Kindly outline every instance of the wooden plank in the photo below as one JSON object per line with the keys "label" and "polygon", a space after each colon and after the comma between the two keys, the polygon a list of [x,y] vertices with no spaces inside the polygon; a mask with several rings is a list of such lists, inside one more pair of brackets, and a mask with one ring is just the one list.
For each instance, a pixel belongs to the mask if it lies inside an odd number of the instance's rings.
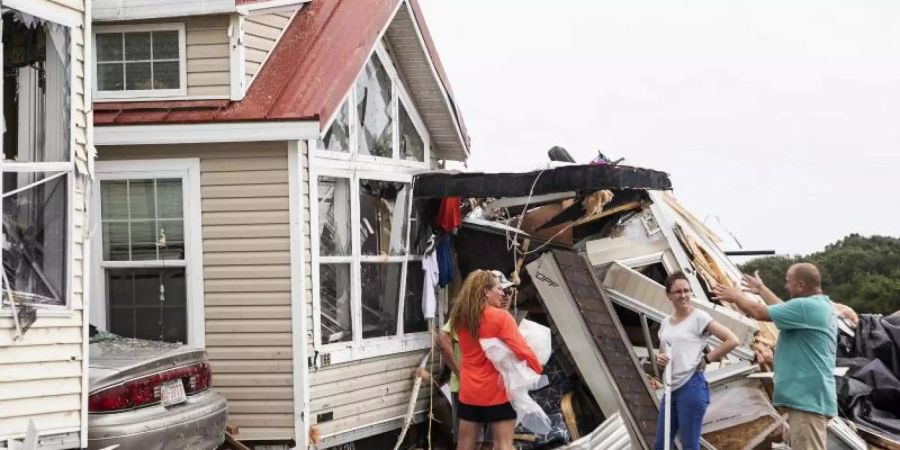
{"label": "wooden plank", "polygon": [[261,64],[267,58],[268,52],[257,49],[251,48],[247,48],[245,51],[245,57],[246,61]]}
{"label": "wooden plank", "polygon": [[0,360],[5,364],[60,361],[81,360],[81,344],[54,344],[50,345],[36,345],[24,347],[16,346],[0,347]]}
{"label": "wooden plank", "polygon": [[228,32],[227,28],[194,28],[186,30],[186,43],[188,46],[202,44],[229,44]]}
{"label": "wooden plank", "polygon": [[274,400],[283,399],[290,399],[293,395],[293,388],[289,386],[278,386],[276,387],[222,387],[216,388],[216,392],[221,394],[230,400],[249,399],[261,400],[270,399]]}
{"label": "wooden plank", "polygon": [[[238,240],[232,239],[213,239],[208,233],[214,231],[210,229],[203,229],[203,235],[204,239],[203,244],[205,253],[231,252],[263,252],[287,250],[289,247],[289,238],[285,237],[257,237],[257,238],[245,236]],[[275,226],[281,232],[285,231],[289,232],[289,228],[282,226]],[[225,230],[234,227],[217,227],[222,235]]]}
{"label": "wooden plank", "polygon": [[16,430],[24,433],[30,420],[36,424],[40,424],[41,429],[78,429],[80,425],[80,413],[78,409],[74,410],[34,415],[21,414],[6,418],[0,418],[0,430]]}
{"label": "wooden plank", "polygon": [[37,398],[70,394],[77,394],[81,392],[81,380],[79,376],[68,378],[63,378],[23,381],[0,383],[0,401],[4,400],[23,399],[32,397]]}
{"label": "wooden plank", "polygon": [[31,380],[52,380],[49,382],[54,383],[59,379],[63,379],[71,377],[79,378],[81,375],[82,365],[81,361],[75,360],[69,360],[67,361],[44,362],[28,363],[21,363],[14,366],[4,366],[3,370],[0,370],[0,383],[14,383],[25,382]]}
{"label": "wooden plank", "polygon": [[411,366],[370,374],[359,373],[356,377],[338,382],[314,386],[310,391],[310,400],[316,400],[332,396],[341,395],[342,393],[384,385],[401,380],[409,380],[411,387],[412,377],[415,372],[415,365]]}
{"label": "wooden plank", "polygon": [[[208,226],[201,227],[204,238],[219,239],[231,239],[235,240],[269,238],[289,237],[290,231],[288,224],[261,224],[257,225],[230,225]],[[249,241],[244,248],[248,248],[255,249]],[[239,243],[235,241],[235,246]]]}
{"label": "wooden plank", "polygon": [[279,318],[289,318],[291,315],[291,308],[289,305],[279,306],[264,306],[255,305],[251,306],[207,306],[205,310],[205,317],[207,320],[218,319],[256,319]]}
{"label": "wooden plank", "polygon": [[266,40],[271,43],[266,47],[257,47],[268,50],[271,49],[271,44],[281,35],[282,27],[276,26],[271,26],[248,18],[245,22],[243,28],[246,36],[251,36]]}
{"label": "wooden plank", "polygon": [[[401,419],[406,413],[408,405],[404,404],[390,407],[371,410],[367,412],[341,420],[335,420],[323,423],[316,424],[321,436],[327,436],[334,435],[349,429],[381,422],[385,420],[394,418]],[[427,399],[417,400],[414,410],[417,414],[428,409],[428,403]],[[397,421],[397,429],[402,424]]]}
{"label": "wooden plank", "polygon": [[67,395],[50,396],[38,398],[12,399],[3,401],[3,408],[0,408],[0,419],[6,418],[71,411],[79,411],[81,403],[80,398],[80,394],[65,394]]}
{"label": "wooden plank", "polygon": [[235,211],[213,212],[202,212],[202,223],[206,226],[229,225],[273,224],[289,224],[289,214],[287,210],[279,211]]}
{"label": "wooden plank", "polygon": [[262,198],[213,198],[203,199],[201,205],[203,212],[236,211],[285,211],[291,206],[287,197],[264,197]]}
{"label": "wooden plank", "polygon": [[186,51],[186,56],[187,60],[209,58],[225,58],[229,57],[229,45],[227,44],[199,44],[187,46]]}
{"label": "wooden plank", "polygon": [[388,395],[403,394],[408,399],[411,392],[413,381],[410,375],[407,379],[370,387],[365,389],[349,390],[339,394],[315,399],[311,400],[309,408],[313,411],[322,411],[383,397]]}
{"label": "wooden plank", "polygon": [[[254,360],[258,361],[269,360],[289,360],[293,357],[291,347],[287,346],[247,347],[235,347],[225,347],[207,348],[207,352],[210,360]],[[234,343],[239,344],[239,339],[236,339]]]}
{"label": "wooden plank", "polygon": [[[210,159],[201,161],[201,172],[221,172],[234,171],[239,172],[261,170],[285,170],[288,165],[285,151],[285,157],[244,157]],[[287,195],[287,186],[285,186],[285,195]]]}
{"label": "wooden plank", "polygon": [[198,96],[221,97],[229,95],[229,86],[221,86],[188,86],[188,96]]}
{"label": "wooden plank", "polygon": [[236,414],[270,414],[274,413],[293,414],[293,402],[290,400],[266,400],[262,401],[244,400],[234,400],[228,402],[229,415]]}
{"label": "wooden plank", "polygon": [[43,328],[29,329],[23,336],[21,340],[14,342],[13,340],[14,334],[0,333],[0,347],[41,345],[54,344],[70,344],[82,342],[82,330],[78,327],[63,327],[61,328]]}
{"label": "wooden plank", "polygon": [[[210,364],[213,370],[214,375],[229,373],[229,374],[242,373],[292,373],[292,360],[286,360],[211,360]],[[212,347],[207,338],[207,348]],[[248,397],[255,400],[258,397]],[[236,340],[233,336],[232,343]],[[242,345],[244,340],[241,336]]]}
{"label": "wooden plank", "polygon": [[244,426],[241,430],[240,438],[248,442],[257,441],[288,441],[294,439],[295,437],[292,427],[256,427]]}
{"label": "wooden plank", "polygon": [[[241,431],[241,435],[242,439],[248,439],[248,428],[253,427],[292,427],[293,425],[293,419],[292,415],[286,414],[229,414],[229,422],[233,423],[238,425]],[[291,434],[290,438],[294,438]]]}
{"label": "wooden plank", "polygon": [[204,298],[207,307],[216,305],[229,306],[235,306],[246,305],[250,306],[259,305],[290,305],[290,291],[283,291],[281,292],[257,292],[250,295],[240,292],[207,292]]}
{"label": "wooden plank", "polygon": [[290,262],[290,252],[286,251],[282,252],[233,252],[229,253],[219,252],[214,253],[206,252],[203,259],[205,267],[218,266],[231,266],[246,265],[250,266],[257,265],[270,265],[279,264],[288,265]]}
{"label": "wooden plank", "polygon": [[227,72],[208,72],[188,73],[187,80],[189,87],[214,86],[230,85],[230,74]]}
{"label": "wooden plank", "polygon": [[390,355],[385,357],[375,358],[322,368],[309,375],[311,379],[310,384],[314,392],[317,386],[346,380],[358,377],[381,372],[385,372],[402,368],[410,368],[415,367],[424,355],[425,351],[417,351],[407,353]]}
{"label": "wooden plank", "polygon": [[202,194],[202,198],[243,198],[266,197],[276,197],[288,195],[288,186],[285,184],[260,184],[258,185],[251,185],[236,189],[232,186],[205,186],[201,188]]}
{"label": "wooden plank", "polygon": [[208,170],[202,173],[201,178],[201,182],[202,186],[223,185],[267,184],[278,183],[289,183],[287,169],[280,169],[278,170],[260,170],[236,171],[230,170],[221,172],[217,172]]}
{"label": "wooden plank", "polygon": [[266,14],[264,15],[252,15],[247,18],[245,23],[245,27],[251,23],[259,24],[274,28],[282,29],[288,24],[289,20],[288,18],[277,14]]}
{"label": "wooden plank", "polygon": [[227,72],[230,68],[230,63],[228,58],[204,58],[200,59],[192,59],[188,60],[186,66],[188,74],[204,72]]}
{"label": "wooden plank", "polygon": [[291,324],[290,320],[259,320],[237,319],[235,320],[207,320],[205,324],[207,333],[244,333],[291,332]]}
{"label": "wooden plank", "polygon": [[223,374],[218,374],[213,376],[213,388],[217,389],[220,387],[240,387],[244,388],[251,387],[280,386],[285,386],[289,387],[293,385],[293,374],[287,374],[258,373],[238,374],[234,374],[227,373]]}

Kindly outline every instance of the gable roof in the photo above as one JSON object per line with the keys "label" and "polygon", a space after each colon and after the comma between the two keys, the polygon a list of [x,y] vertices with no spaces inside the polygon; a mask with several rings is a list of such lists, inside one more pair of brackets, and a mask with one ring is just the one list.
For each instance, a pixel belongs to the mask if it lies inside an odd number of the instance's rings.
{"label": "gable roof", "polygon": [[[463,160],[468,154],[469,142],[466,129],[457,108],[445,73],[423,20],[416,0],[315,0],[308,3],[296,14],[243,99],[239,101],[220,100],[95,103],[94,125],[181,124],[240,121],[317,120],[323,128],[337,110],[370,56],[378,39],[391,28],[404,30],[407,35],[414,35],[421,45],[408,51],[398,52],[398,66],[441,158]],[[421,76],[421,67],[429,69]]]}

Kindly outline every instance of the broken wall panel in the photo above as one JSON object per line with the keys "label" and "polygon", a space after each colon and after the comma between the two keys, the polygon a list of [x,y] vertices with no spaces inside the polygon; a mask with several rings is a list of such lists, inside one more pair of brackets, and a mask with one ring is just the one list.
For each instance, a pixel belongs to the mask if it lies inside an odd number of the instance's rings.
{"label": "broken wall panel", "polygon": [[[613,261],[605,271],[605,275],[602,281],[603,286],[639,302],[651,309],[647,311],[652,317],[662,315],[662,317],[654,317],[655,320],[659,320],[673,312],[672,305],[666,295],[664,286],[638,272],[619,263]],[[750,346],[754,341],[757,328],[755,321],[751,320],[729,309],[716,305],[702,302],[692,297],[693,306],[707,312],[717,321],[736,334],[742,346]],[[651,310],[658,313],[649,313]]]}
{"label": "broken wall panel", "polygon": [[573,252],[556,250],[544,254],[537,260],[528,264],[527,269],[539,293],[543,303],[569,350],[581,356],[575,363],[580,374],[606,417],[618,412],[623,414],[634,441],[639,447],[648,448],[654,441],[658,408],[657,401],[631,348],[627,343],[627,336],[613,311],[611,302],[605,297],[586,260],[580,255]]}

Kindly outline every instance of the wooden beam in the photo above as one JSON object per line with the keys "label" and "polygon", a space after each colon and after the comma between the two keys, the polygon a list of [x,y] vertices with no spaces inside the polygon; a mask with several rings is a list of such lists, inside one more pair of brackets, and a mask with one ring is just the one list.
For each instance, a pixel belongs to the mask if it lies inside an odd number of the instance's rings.
{"label": "wooden beam", "polygon": [[577,226],[594,221],[607,216],[621,212],[640,208],[643,206],[644,202],[640,200],[630,202],[608,209],[603,210],[599,213],[579,219],[573,223],[573,226]]}

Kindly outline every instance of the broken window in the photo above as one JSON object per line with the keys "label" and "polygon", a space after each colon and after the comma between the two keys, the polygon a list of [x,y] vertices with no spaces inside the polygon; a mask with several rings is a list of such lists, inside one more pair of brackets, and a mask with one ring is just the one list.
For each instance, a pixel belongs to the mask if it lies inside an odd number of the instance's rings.
{"label": "broken window", "polygon": [[97,91],[102,92],[153,91],[169,91],[182,89],[182,56],[181,51],[182,31],[178,29],[140,30],[115,32],[110,31],[96,32],[95,37],[97,68]]}
{"label": "broken window", "polygon": [[356,92],[357,114],[359,126],[358,149],[359,154],[389,158],[393,158],[393,126],[392,101],[392,81],[379,58],[371,57],[356,84]]}
{"label": "broken window", "polygon": [[397,333],[397,321],[399,309],[399,304],[402,263],[362,263],[361,268],[361,284],[366,287],[361,292],[363,339],[376,337],[391,336]]}
{"label": "broken window", "polygon": [[349,101],[345,101],[338,111],[327,132],[317,142],[317,149],[339,152],[350,152]]}
{"label": "broken window", "polygon": [[350,180],[346,178],[318,177],[318,221],[319,243],[319,254],[325,256],[343,256],[350,255],[350,226],[351,222],[350,215]]}
{"label": "broken window", "polygon": [[399,107],[400,151],[400,157],[403,160],[418,161],[424,161],[424,143],[409,115],[406,110],[405,106],[401,103]]}
{"label": "broken window", "polygon": [[64,305],[66,297],[67,219],[67,177],[37,172],[3,173],[3,249],[4,289],[12,293],[16,302],[53,305]]}
{"label": "broken window", "polygon": [[184,178],[171,176],[128,178],[111,177],[102,174],[100,184],[100,221],[102,232],[102,252],[100,265],[103,275],[106,303],[106,329],[122,336],[144,339],[187,343],[189,326],[186,275],[186,260]]}
{"label": "broken window", "polygon": [[18,305],[65,305],[68,297],[69,219],[69,194],[73,186],[74,165],[71,159],[71,37],[69,28],[17,11],[4,9],[2,13],[3,101],[1,185],[3,190],[2,215],[2,304],[9,304],[11,299]]}
{"label": "broken window", "polygon": [[367,255],[403,255],[407,253],[406,241],[408,216],[407,212],[408,200],[408,184],[377,180],[360,180],[360,230],[362,254]]}
{"label": "broken window", "polygon": [[319,264],[320,325],[322,344],[352,341],[351,288],[352,284],[351,277],[351,263],[338,263],[336,264]]}

